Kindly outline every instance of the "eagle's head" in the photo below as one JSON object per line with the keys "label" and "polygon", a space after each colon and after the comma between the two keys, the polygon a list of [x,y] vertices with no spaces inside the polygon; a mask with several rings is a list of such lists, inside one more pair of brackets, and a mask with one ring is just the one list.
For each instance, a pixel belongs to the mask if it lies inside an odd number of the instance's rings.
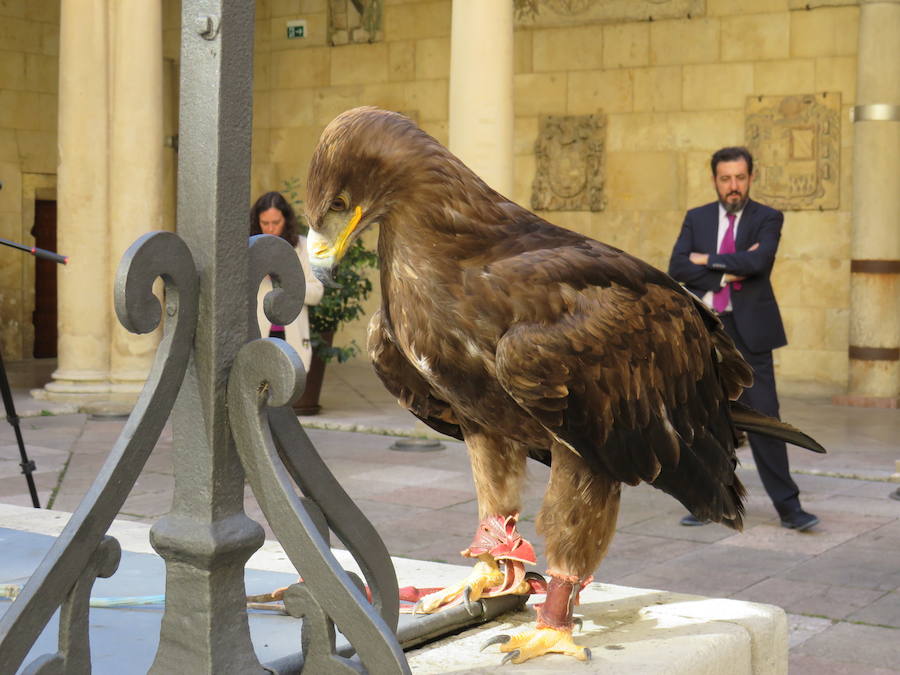
{"label": "eagle's head", "polygon": [[383,236],[386,229],[409,228],[437,222],[436,216],[449,202],[458,205],[471,200],[474,195],[492,193],[489,188],[456,157],[408,118],[400,114],[372,107],[359,107],[340,114],[324,130],[311,160],[307,184],[306,216],[310,229],[308,247],[311,265],[317,277],[328,285],[331,271],[340,261],[355,239],[371,226],[379,224]]}
{"label": "eagle's head", "polygon": [[311,161],[307,186],[306,217],[310,227],[308,246],[311,265],[317,276],[327,284],[332,270],[342,258],[355,239],[371,226],[379,224],[390,215],[392,208],[405,192],[412,189],[412,165],[421,163],[421,154],[427,154],[429,141],[438,144],[403,115],[371,107],[359,107],[340,114],[323,131]]}

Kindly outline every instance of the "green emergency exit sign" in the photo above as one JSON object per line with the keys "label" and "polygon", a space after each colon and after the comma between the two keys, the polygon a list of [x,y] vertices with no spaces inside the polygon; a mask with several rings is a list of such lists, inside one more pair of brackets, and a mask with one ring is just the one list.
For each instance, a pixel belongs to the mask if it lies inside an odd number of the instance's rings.
{"label": "green emergency exit sign", "polygon": [[287,34],[287,39],[301,39],[306,37],[306,20],[293,20],[287,22],[286,26]]}

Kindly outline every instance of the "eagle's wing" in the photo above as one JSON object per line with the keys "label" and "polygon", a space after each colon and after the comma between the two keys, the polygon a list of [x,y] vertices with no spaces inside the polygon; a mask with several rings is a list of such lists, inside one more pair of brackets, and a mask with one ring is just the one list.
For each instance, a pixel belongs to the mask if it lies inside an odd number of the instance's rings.
{"label": "eagle's wing", "polygon": [[382,311],[378,310],[373,315],[368,326],[367,349],[376,373],[390,393],[397,397],[399,403],[427,425],[439,432],[463,441],[463,435],[458,423],[449,405],[435,396],[430,386],[400,351],[393,340],[389,329],[383,319]]}
{"label": "eagle's wing", "polygon": [[[627,270],[624,282],[601,282],[595,265],[588,273],[577,269],[594,257],[584,250],[570,257],[565,275],[575,280],[593,277],[595,283],[567,282],[559,278],[560,260],[567,256],[558,250],[551,255],[556,272],[548,275],[547,297],[534,300],[560,310],[535,322],[516,322],[498,342],[496,355],[497,377],[510,396],[558,439],[581,455],[592,469],[632,485],[644,480],[676,497],[698,517],[739,522],[742,488],[735,477],[734,434],[728,412],[728,398],[750,383],[751,373],[715,318],[698,309],[691,296],[663,274],[629,256],[604,247],[603,257],[619,258],[616,268]],[[538,256],[529,255],[529,277],[540,276]],[[543,286],[531,283],[528,293]],[[515,264],[505,270],[515,275]],[[510,289],[519,286],[507,278]]]}

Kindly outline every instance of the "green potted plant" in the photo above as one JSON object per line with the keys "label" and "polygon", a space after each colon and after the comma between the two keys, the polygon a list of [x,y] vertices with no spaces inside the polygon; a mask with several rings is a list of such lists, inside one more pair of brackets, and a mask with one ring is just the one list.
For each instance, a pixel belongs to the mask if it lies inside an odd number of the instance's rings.
{"label": "green potted plant", "polygon": [[[365,313],[363,302],[374,288],[366,273],[366,268],[377,268],[378,262],[377,254],[364,246],[361,239],[356,239],[334,272],[333,279],[340,287],[326,288],[319,304],[308,307],[309,317],[310,337],[313,353],[304,393],[294,407],[297,413],[311,415],[320,411],[319,398],[326,364],[335,359],[341,364],[362,351],[355,340],[344,346],[334,346],[333,341],[335,333],[342,324],[352,322]],[[296,210],[304,236],[308,230],[303,213],[303,202],[299,195],[299,178],[285,181],[284,193]]]}

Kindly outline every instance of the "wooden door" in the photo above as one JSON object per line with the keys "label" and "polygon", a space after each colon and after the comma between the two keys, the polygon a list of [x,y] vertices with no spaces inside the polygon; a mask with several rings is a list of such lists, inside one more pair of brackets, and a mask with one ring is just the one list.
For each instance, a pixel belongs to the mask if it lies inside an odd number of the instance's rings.
{"label": "wooden door", "polygon": [[[38,358],[51,358],[57,356],[57,262],[35,258],[35,307],[32,320],[34,327],[34,344],[33,357]],[[57,202],[49,200],[35,200],[35,223],[31,231],[36,247],[56,252],[57,236],[56,222],[57,216]]]}

